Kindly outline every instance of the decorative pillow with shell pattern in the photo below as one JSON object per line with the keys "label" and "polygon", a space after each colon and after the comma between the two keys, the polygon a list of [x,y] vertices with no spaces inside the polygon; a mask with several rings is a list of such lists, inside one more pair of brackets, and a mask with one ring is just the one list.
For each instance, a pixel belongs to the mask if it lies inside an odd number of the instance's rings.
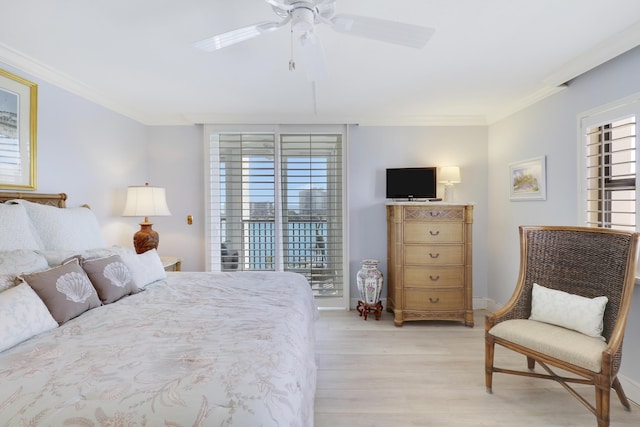
{"label": "decorative pillow with shell pattern", "polygon": [[167,275],[161,260],[155,248],[138,255],[134,250],[120,246],[114,246],[110,248],[113,254],[120,255],[123,261],[128,267],[133,279],[134,283],[141,289],[154,282],[165,279]]}
{"label": "decorative pillow with shell pattern", "polygon": [[60,325],[90,309],[100,306],[101,302],[96,291],[88,277],[76,258],[67,263],[41,272],[23,274],[19,277],[30,286],[43,301],[54,318]]}
{"label": "decorative pillow with shell pattern", "polygon": [[136,286],[141,289],[150,284],[166,278],[167,274],[156,249],[153,249],[141,254],[137,254],[133,249],[115,245],[114,246],[84,250],[60,250],[38,251],[38,253],[42,255],[47,259],[48,265],[52,267],[57,266],[72,257],[79,257],[84,260],[108,257],[114,255],[119,255],[129,271]]}
{"label": "decorative pillow with shell pattern", "polygon": [[139,292],[139,289],[133,281],[131,273],[119,255],[114,255],[108,257],[85,260],[82,262],[82,266],[97,292],[99,297],[103,304],[108,304],[116,301],[125,296]]}

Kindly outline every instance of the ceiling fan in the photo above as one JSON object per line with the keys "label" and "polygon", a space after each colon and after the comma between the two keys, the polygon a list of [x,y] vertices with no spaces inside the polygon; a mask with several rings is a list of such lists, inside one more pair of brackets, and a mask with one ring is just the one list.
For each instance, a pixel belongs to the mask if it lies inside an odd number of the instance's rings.
{"label": "ceiling fan", "polygon": [[[382,19],[346,14],[335,14],[335,0],[265,0],[282,20],[261,22],[217,35],[194,43],[194,47],[209,52],[215,51],[281,28],[290,22],[292,37],[297,38],[303,63],[309,80],[316,81],[326,78],[327,72],[322,45],[314,30],[316,24],[326,24],[338,32],[419,49],[425,45],[434,32],[432,28]],[[291,70],[296,69],[292,58],[289,64]]]}

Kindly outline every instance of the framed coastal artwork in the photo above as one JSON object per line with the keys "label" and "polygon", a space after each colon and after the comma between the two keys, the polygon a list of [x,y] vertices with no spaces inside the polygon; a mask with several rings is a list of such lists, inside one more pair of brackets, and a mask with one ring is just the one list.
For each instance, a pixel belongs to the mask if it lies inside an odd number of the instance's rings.
{"label": "framed coastal artwork", "polygon": [[37,105],[37,88],[36,84],[4,70],[0,69],[0,189],[21,190],[36,190],[36,171]]}
{"label": "framed coastal artwork", "polygon": [[546,200],[546,156],[541,156],[521,161],[515,162],[509,164],[510,196],[510,200],[514,201],[533,200]]}

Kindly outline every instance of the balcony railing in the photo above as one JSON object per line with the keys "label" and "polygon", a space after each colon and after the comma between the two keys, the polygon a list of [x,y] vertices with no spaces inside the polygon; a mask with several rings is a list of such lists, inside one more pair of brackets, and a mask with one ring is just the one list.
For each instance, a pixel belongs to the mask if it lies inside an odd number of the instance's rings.
{"label": "balcony railing", "polygon": [[[341,295],[342,283],[342,274],[330,260],[338,258],[331,256],[330,251],[331,247],[327,230],[327,222],[323,217],[306,220],[297,219],[286,223],[283,232],[283,262],[284,270],[303,274],[307,279],[317,295]],[[275,221],[266,219],[254,219],[241,221],[242,233],[241,239],[229,239],[223,234],[227,256],[223,256],[222,265],[224,271],[237,270],[254,271],[275,270],[276,248],[275,235]],[[237,251],[237,265],[233,261],[232,256]]]}

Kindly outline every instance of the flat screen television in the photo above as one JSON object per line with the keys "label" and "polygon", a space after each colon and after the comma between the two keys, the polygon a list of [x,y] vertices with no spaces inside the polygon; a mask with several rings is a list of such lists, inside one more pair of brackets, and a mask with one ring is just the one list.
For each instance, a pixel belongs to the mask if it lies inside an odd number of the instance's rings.
{"label": "flat screen television", "polygon": [[431,199],[436,198],[437,182],[436,177],[437,167],[419,167],[417,168],[390,168],[386,169],[386,195],[387,199],[406,199],[410,200],[417,199]]}

